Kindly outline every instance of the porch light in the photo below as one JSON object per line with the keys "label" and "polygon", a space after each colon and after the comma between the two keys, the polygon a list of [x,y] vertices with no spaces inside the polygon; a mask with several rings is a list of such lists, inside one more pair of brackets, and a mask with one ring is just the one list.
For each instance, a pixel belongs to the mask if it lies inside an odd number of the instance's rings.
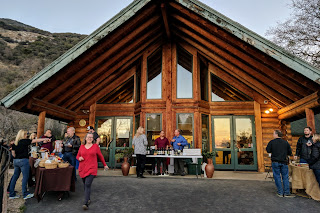
{"label": "porch light", "polygon": [[271,112],[273,112],[273,109],[271,108],[268,110]]}
{"label": "porch light", "polygon": [[265,113],[268,114],[271,112],[268,110],[266,110]]}

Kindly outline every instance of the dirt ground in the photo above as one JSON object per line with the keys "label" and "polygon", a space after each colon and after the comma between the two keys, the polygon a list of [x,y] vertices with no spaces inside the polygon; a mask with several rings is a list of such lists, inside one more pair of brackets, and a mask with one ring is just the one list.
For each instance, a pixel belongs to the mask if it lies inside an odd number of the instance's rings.
{"label": "dirt ground", "polygon": [[[11,200],[8,199],[8,213],[17,213],[24,212],[25,206],[25,200],[23,199],[22,192],[22,174],[21,173],[19,179],[18,179],[15,187],[15,191],[17,191],[17,194],[21,196],[20,197],[19,199],[15,199]],[[10,171],[9,176],[9,180],[10,180],[13,174]],[[6,195],[9,197],[9,194]]]}

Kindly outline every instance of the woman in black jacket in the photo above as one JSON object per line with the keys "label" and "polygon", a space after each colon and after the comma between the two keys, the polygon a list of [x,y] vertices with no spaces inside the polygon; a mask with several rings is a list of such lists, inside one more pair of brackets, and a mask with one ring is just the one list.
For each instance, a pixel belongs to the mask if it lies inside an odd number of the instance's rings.
{"label": "woman in black jacket", "polygon": [[311,169],[313,169],[315,176],[320,187],[320,134],[314,134],[313,139],[313,144],[309,145],[308,144],[306,145],[311,146],[311,153],[310,158],[308,161],[310,170]]}

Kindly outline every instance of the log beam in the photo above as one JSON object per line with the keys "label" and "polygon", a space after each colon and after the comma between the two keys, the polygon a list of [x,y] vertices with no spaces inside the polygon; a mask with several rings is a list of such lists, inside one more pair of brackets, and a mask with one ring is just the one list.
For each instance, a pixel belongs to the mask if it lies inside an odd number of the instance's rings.
{"label": "log beam", "polygon": [[45,124],[46,111],[41,111],[43,112],[40,112],[38,119],[37,135],[37,138],[40,138],[42,135],[43,137]]}
{"label": "log beam", "polygon": [[169,25],[167,11],[166,5],[165,3],[161,3],[161,11],[164,24],[166,32],[166,34],[169,40],[171,39],[171,35]]}
{"label": "log beam", "polygon": [[311,127],[312,129],[312,133],[315,134],[316,132],[315,124],[314,111],[312,109],[308,108],[305,109],[306,116],[307,126]]}
{"label": "log beam", "polygon": [[91,127],[95,128],[95,124],[96,110],[97,103],[96,102],[90,106],[89,115],[89,126],[93,126]]}

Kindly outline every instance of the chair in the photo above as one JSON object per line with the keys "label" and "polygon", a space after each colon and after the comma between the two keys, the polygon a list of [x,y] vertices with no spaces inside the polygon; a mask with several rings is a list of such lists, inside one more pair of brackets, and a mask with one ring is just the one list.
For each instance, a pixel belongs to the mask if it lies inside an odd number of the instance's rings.
{"label": "chair", "polygon": [[265,170],[265,172],[267,172],[265,179],[266,180],[268,178],[272,178],[272,182],[274,180],[273,175],[272,176],[270,172],[272,171],[272,167],[273,166],[264,164]]}

